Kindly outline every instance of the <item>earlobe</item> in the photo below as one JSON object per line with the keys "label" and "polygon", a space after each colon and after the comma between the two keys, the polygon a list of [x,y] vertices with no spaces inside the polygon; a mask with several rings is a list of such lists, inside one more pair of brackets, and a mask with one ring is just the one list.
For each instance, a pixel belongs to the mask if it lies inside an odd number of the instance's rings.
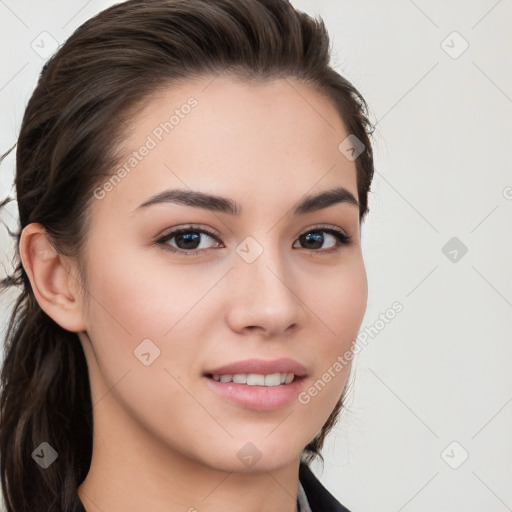
{"label": "earlobe", "polygon": [[65,265],[65,257],[57,252],[51,243],[43,226],[38,223],[31,223],[23,229],[20,240],[20,255],[24,269],[30,281],[33,292],[40,307],[58,324],[65,329],[74,332],[80,332],[85,330],[82,308],[82,302],[76,291],[78,287],[77,278],[73,276]]}

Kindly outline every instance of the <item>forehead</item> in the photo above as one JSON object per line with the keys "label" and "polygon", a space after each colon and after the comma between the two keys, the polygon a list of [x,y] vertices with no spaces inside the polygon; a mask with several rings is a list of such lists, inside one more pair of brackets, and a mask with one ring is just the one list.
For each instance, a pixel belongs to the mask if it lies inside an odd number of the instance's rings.
{"label": "forehead", "polygon": [[238,81],[225,76],[186,82],[171,86],[148,98],[143,109],[129,119],[131,132],[122,145],[122,157],[113,171],[118,177],[109,189],[101,207],[112,203],[131,211],[140,203],[140,199],[165,189],[178,187],[236,196],[240,201],[290,196],[301,197],[321,181],[326,186],[344,186],[357,197],[356,164],[343,156],[338,147],[348,134],[338,113],[331,101],[310,87],[291,78],[254,82]]}

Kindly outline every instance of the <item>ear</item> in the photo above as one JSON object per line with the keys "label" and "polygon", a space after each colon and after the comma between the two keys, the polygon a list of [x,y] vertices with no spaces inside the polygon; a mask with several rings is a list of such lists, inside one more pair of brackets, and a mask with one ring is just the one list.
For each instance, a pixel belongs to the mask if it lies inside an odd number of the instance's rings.
{"label": "ear", "polygon": [[44,227],[38,223],[31,223],[23,229],[20,240],[20,255],[23,267],[29,278],[33,292],[38,303],[45,313],[64,329],[73,332],[86,331],[82,308],[83,304],[78,292],[80,285],[72,272],[72,266],[64,255],[58,253],[50,242]]}

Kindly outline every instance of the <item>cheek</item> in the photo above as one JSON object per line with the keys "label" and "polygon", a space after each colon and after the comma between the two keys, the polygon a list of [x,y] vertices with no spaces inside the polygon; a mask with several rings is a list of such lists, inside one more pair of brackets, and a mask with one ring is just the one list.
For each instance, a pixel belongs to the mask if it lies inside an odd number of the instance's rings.
{"label": "cheek", "polygon": [[321,278],[314,287],[314,278],[309,278],[304,288],[304,295],[309,303],[313,314],[317,317],[322,336],[325,341],[322,345],[324,352],[332,354],[340,351],[344,352],[354,342],[360,328],[367,307],[367,276],[362,258],[354,258],[353,260],[349,260],[345,266],[340,266],[338,272],[330,272]]}
{"label": "cheek", "polygon": [[[315,354],[315,370],[308,385],[297,399],[303,408],[304,421],[309,422],[314,430],[312,435],[317,433],[316,427],[320,428],[328,418],[341,395],[347,381],[352,362],[354,344],[366,310],[367,298],[367,282],[366,273],[362,258],[353,258],[335,274],[331,271],[329,276],[317,276],[317,287],[315,288],[311,279],[304,283],[304,296],[312,311],[312,318],[316,318],[310,327],[312,333],[310,339],[315,341],[309,348],[309,353]],[[317,290],[316,294],[310,291]]]}
{"label": "cheek", "polygon": [[[204,331],[218,316],[207,296],[209,290],[219,278],[206,269],[200,270],[194,265],[173,265],[153,260],[149,263],[149,258],[120,258],[120,250],[118,258],[109,253],[108,261],[95,260],[89,267],[91,304],[90,314],[87,320],[88,331],[93,343],[97,363],[101,368],[102,378],[108,387],[113,385],[129,370],[129,380],[138,382],[142,389],[151,394],[160,389],[172,389],[171,397],[180,389],[171,374],[179,380],[188,378],[187,373],[196,374],[201,360],[196,356],[202,352],[204,340],[209,336]],[[144,357],[150,365],[144,367]]]}
{"label": "cheek", "polygon": [[91,265],[89,272],[92,277],[89,290],[92,297],[95,318],[90,318],[91,322],[102,321],[102,329],[97,332],[115,331],[125,338],[129,336],[133,342],[147,338],[162,339],[179,322],[187,316],[201,297],[207,292],[212,280],[205,272],[201,273],[190,266],[166,265],[155,258],[116,258],[110,255],[107,262],[98,260]]}
{"label": "cheek", "polygon": [[[149,428],[159,425],[164,426],[176,421],[176,410],[187,410],[194,404],[179,383],[187,380],[188,370],[196,364],[194,356],[200,348],[193,341],[202,339],[194,332],[195,326],[190,323],[202,308],[193,309],[199,298],[205,294],[211,284],[208,280],[192,279],[192,269],[188,274],[178,267],[147,265],[147,261],[118,257],[109,252],[108,260],[95,259],[88,268],[89,280],[90,307],[87,321],[88,333],[94,347],[94,361],[91,367],[95,368],[95,392],[99,398],[110,393],[130,417],[137,418]],[[145,353],[150,355],[145,359],[149,364],[144,364]]]}

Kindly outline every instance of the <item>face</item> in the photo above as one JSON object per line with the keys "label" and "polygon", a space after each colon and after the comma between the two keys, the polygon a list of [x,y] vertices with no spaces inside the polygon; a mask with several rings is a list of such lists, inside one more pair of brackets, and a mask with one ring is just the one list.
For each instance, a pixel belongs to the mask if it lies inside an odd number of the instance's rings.
{"label": "face", "polygon": [[[85,250],[89,302],[82,307],[87,330],[79,334],[88,361],[95,416],[95,436],[114,440],[135,432],[141,441],[158,447],[158,453],[227,471],[249,471],[255,457],[258,470],[272,470],[296,460],[303,448],[318,433],[337,402],[347,381],[350,362],[340,358],[352,347],[364,315],[367,298],[367,281],[361,250],[358,206],[346,198],[358,200],[355,163],[341,153],[337,147],[349,135],[332,104],[317,92],[291,79],[250,84],[219,77],[175,86],[155,97],[132,121],[133,130],[125,145],[126,158],[120,163],[116,178],[96,189],[91,211],[91,225]],[[306,199],[334,189],[337,200],[303,203]]]}

